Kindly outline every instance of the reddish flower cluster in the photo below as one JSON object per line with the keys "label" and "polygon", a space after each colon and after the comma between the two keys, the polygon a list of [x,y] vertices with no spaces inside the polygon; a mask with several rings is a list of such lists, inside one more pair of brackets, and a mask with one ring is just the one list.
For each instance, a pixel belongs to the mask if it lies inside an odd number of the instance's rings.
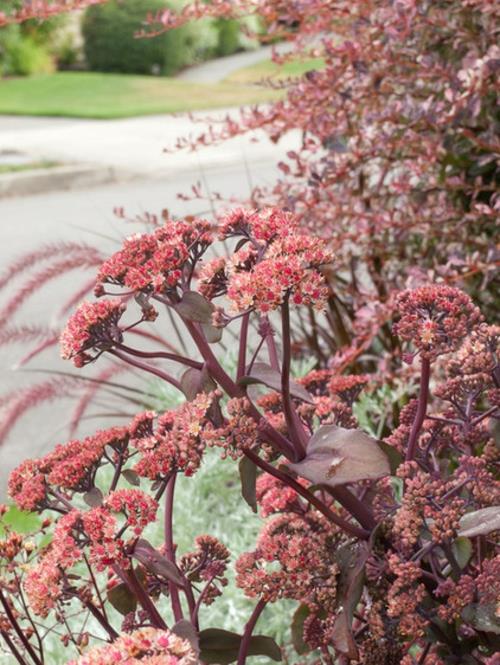
{"label": "reddish flower cluster", "polygon": [[195,582],[207,582],[202,592],[202,602],[207,605],[212,604],[217,597],[222,595],[222,590],[218,587],[224,587],[228,585],[228,580],[225,574],[230,556],[229,550],[216,538],[208,535],[198,536],[195,540],[196,547],[195,551],[183,555],[179,562],[179,567],[189,579]]}
{"label": "reddish flower cluster", "polygon": [[368,375],[334,375],[330,380],[328,384],[328,389],[330,393],[339,397],[343,401],[350,405],[356,400],[360,393],[366,385],[369,379]]}
{"label": "reddish flower cluster", "polygon": [[171,220],[150,234],[138,234],[126,239],[121,250],[104,262],[98,274],[98,281],[127,287],[134,290],[158,293],[162,293],[177,286],[181,278],[184,265],[193,257],[198,258],[212,241],[209,223],[202,220],[184,221],[175,222]]}
{"label": "reddish flower cluster", "polygon": [[492,373],[498,363],[498,359],[500,356],[500,326],[488,325],[484,323],[474,328],[469,336],[455,354],[448,359],[447,364],[447,369],[450,374],[454,376],[472,375],[480,373]]}
{"label": "reddish flower cluster", "polygon": [[321,639],[316,632],[315,642],[328,643],[330,637],[326,631],[327,626],[317,622],[323,613],[331,613],[336,604],[337,575],[339,571],[335,557],[336,534],[323,518],[313,513],[308,513],[302,516],[292,513],[285,513],[274,518],[266,524],[258,539],[256,551],[242,554],[236,563],[237,583],[249,597],[260,597],[267,602],[274,602],[282,598],[294,599],[307,604],[311,612],[309,623],[314,624],[317,630],[321,627]]}
{"label": "reddish flower cluster", "polygon": [[69,661],[68,665],[114,665],[119,662],[128,665],[136,663],[143,665],[197,665],[199,661],[197,656],[188,641],[168,630],[161,630],[153,628],[142,628],[129,634],[120,635],[111,645],[92,649],[77,659]]}
{"label": "reddish flower cluster", "polygon": [[401,318],[394,326],[393,330],[401,339],[413,343],[423,357],[430,358],[456,350],[466,336],[482,319],[481,313],[466,294],[458,289],[443,285],[432,285],[404,291],[397,297],[396,308]]}
{"label": "reddish flower cluster", "polygon": [[24,586],[29,603],[34,613],[43,617],[47,616],[50,610],[54,608],[63,593],[66,572],[78,561],[83,557],[80,549],[72,535],[72,530],[80,515],[77,511],[72,511],[59,519],[55,529],[52,542],[47,552],[38,563],[29,569],[25,579]]}
{"label": "reddish flower cluster", "polygon": [[[281,481],[270,475],[263,474],[258,477],[256,484],[256,499],[260,509],[262,517],[267,517],[272,514],[286,512],[299,512],[303,509],[299,496],[295,490],[287,486]],[[302,478],[297,481],[305,487],[310,483]]]}
{"label": "reddish flower cluster", "polygon": [[426,592],[424,584],[418,581],[422,578],[422,572],[417,562],[402,560],[398,555],[393,554],[388,557],[389,568],[396,578],[389,590],[387,598],[387,611],[389,616],[398,619],[398,630],[400,634],[413,640],[422,636],[427,624],[418,611],[420,604],[426,596]]}
{"label": "reddish flower cluster", "polygon": [[[324,243],[305,235],[294,234],[287,237],[275,239],[270,245],[259,261],[258,252],[245,247],[235,253],[227,266],[228,283],[227,294],[236,313],[254,308],[262,314],[278,308],[288,297],[294,305],[310,305],[320,310],[324,309],[328,293],[323,276],[318,268],[332,262],[332,256],[325,248]],[[245,265],[249,259],[255,264],[248,270]]]}
{"label": "reddish flower cluster", "polygon": [[216,258],[209,262],[200,273],[200,292],[211,298],[226,292],[235,313],[253,309],[264,314],[277,308],[288,298],[294,305],[310,305],[323,310],[328,293],[320,268],[332,262],[333,256],[322,241],[300,233],[297,228],[297,220],[289,213],[271,208],[256,212],[234,211],[225,217],[220,224],[221,237],[241,236],[246,243],[234,252],[230,259]]}
{"label": "reddish flower cluster", "polygon": [[148,524],[155,521],[158,503],[145,493],[137,489],[123,489],[112,492],[105,500],[104,507],[114,512],[124,513],[127,525],[133,527],[134,534],[139,535]]}
{"label": "reddish flower cluster", "polygon": [[460,487],[460,482],[456,480],[445,482],[441,479],[433,479],[431,475],[418,469],[416,463],[408,463],[399,467],[397,476],[405,479],[405,491],[401,504],[394,517],[393,528],[394,539],[399,545],[402,551],[409,552],[422,536],[423,529],[427,528],[431,534],[433,542],[437,543],[448,542],[455,537],[459,526],[459,521],[465,510],[465,501],[458,496],[451,496],[457,486]]}
{"label": "reddish flower cluster", "polygon": [[122,342],[122,332],[118,323],[125,309],[125,305],[119,301],[104,300],[92,303],[86,302],[82,303],[70,318],[61,336],[61,354],[64,359],[72,359],[75,366],[80,367],[96,358],[88,352],[93,351],[98,354],[113,347],[117,343]]}
{"label": "reddish flower cluster", "polygon": [[228,456],[233,459],[237,459],[242,456],[245,449],[251,449],[255,448],[258,442],[259,438],[258,428],[254,418],[249,415],[250,411],[250,402],[245,398],[234,398],[229,400],[226,407],[228,416],[225,423],[220,427],[209,426],[202,433],[203,440],[209,447],[216,446],[223,449],[222,456],[223,459]]}
{"label": "reddish flower cluster", "polygon": [[153,412],[147,412],[136,417],[132,424],[132,444],[140,453],[140,458],[135,464],[133,468],[139,475],[155,480],[175,471],[180,471],[189,476],[193,475],[199,467],[205,447],[205,435],[204,428],[208,426],[207,412],[213,402],[213,394],[205,394],[201,393],[191,402],[187,402],[176,410],[166,412],[158,417],[156,427],[153,431]]}
{"label": "reddish flower cluster", "polygon": [[42,458],[35,460],[27,460],[11,473],[8,486],[9,494],[19,507],[24,510],[33,510],[43,505],[46,499],[47,489],[51,486],[74,491],[86,491],[91,488],[95,473],[101,461],[104,451],[108,447],[116,451],[122,451],[126,448],[128,441],[128,429],[124,427],[114,427],[107,430],[100,431],[82,440],[73,440],[65,444],[57,445],[52,451]]}

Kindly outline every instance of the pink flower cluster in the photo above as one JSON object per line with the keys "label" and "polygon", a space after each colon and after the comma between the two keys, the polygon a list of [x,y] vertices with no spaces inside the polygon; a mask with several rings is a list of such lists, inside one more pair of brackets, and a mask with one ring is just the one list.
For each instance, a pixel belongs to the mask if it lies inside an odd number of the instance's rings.
{"label": "pink flower cluster", "polygon": [[99,431],[83,440],[72,440],[67,443],[58,445],[43,458],[25,461],[11,473],[8,485],[9,494],[19,507],[24,510],[33,510],[42,506],[46,498],[47,489],[51,486],[74,491],[86,491],[90,488],[106,447],[116,450],[124,450],[128,443],[128,429],[124,427],[114,427],[107,430]]}
{"label": "pink flower cluster", "polygon": [[198,657],[188,641],[180,637],[170,630],[161,630],[154,628],[142,628],[129,634],[121,634],[112,644],[92,649],[77,659],[70,661],[67,665],[115,665],[119,663],[126,665],[132,665],[136,663],[143,665],[198,665]]}
{"label": "pink flower cluster", "polygon": [[34,613],[45,618],[51,609],[55,608],[58,601],[63,593],[64,583],[64,575],[77,562],[82,558],[82,551],[73,537],[72,532],[75,523],[80,517],[79,511],[72,511],[60,518],[55,529],[52,542],[47,552],[36,565],[30,567],[24,581],[24,587],[30,605]]}
{"label": "pink flower cluster", "polygon": [[[283,483],[283,482],[268,474],[263,474],[258,477],[256,484],[256,499],[260,509],[262,517],[267,517],[272,514],[286,512],[300,512],[302,506],[300,498],[296,491]],[[305,479],[299,478],[297,481],[305,487],[309,484]]]}
{"label": "pink flower cluster", "polygon": [[224,218],[219,227],[222,238],[241,235],[244,244],[237,249],[229,259],[214,258],[200,272],[199,291],[208,297],[214,297],[225,292],[231,303],[233,311],[237,313],[253,309],[263,313],[276,309],[286,300],[296,305],[311,305],[320,310],[324,308],[328,293],[321,267],[331,263],[334,257],[322,240],[300,233],[297,228],[297,221],[292,214],[270,207],[259,212],[234,211]]}
{"label": "pink flower cluster", "polygon": [[154,414],[150,411],[136,417],[131,425],[132,437],[132,444],[140,453],[140,457],[133,468],[139,475],[155,480],[174,471],[181,471],[188,476],[193,475],[199,467],[205,447],[204,434],[204,428],[208,425],[207,414],[213,400],[213,395],[200,393],[193,401],[185,403],[176,410],[168,411],[158,417],[156,427],[153,431]]}
{"label": "pink flower cluster", "polygon": [[121,249],[104,262],[98,274],[98,282],[125,286],[133,290],[162,293],[175,287],[180,281],[184,266],[191,257],[200,255],[212,241],[209,222],[197,219],[190,221],[174,221],[170,220],[150,234],[137,234],[126,239]]}
{"label": "pink flower cluster", "polygon": [[218,596],[222,595],[221,587],[227,586],[228,580],[225,574],[230,556],[229,550],[215,537],[208,535],[203,535],[195,538],[196,549],[182,556],[179,563],[180,568],[188,579],[198,583],[205,582],[206,584],[202,592],[202,597],[204,605],[210,605]]}
{"label": "pink flower cluster", "polygon": [[399,294],[396,303],[396,309],[400,316],[400,320],[394,325],[393,332],[403,340],[413,343],[423,357],[431,359],[441,354],[448,353],[457,349],[467,334],[482,321],[482,316],[478,308],[474,305],[469,296],[459,289],[443,285],[431,285],[407,290]]}
{"label": "pink flower cluster", "polygon": [[418,469],[416,463],[408,463],[399,467],[397,475],[405,480],[405,492],[400,506],[394,515],[393,530],[394,542],[398,543],[402,551],[410,552],[421,536],[424,528],[430,531],[433,542],[438,543],[448,542],[456,537],[460,519],[465,511],[465,501],[458,496],[453,496],[455,488],[460,485],[460,477],[445,482],[441,479],[432,478],[430,474]]}
{"label": "pink flower cluster", "polygon": [[210,447],[215,446],[219,447],[223,449],[222,456],[223,459],[228,456],[235,460],[241,457],[246,448],[252,449],[257,445],[259,436],[257,424],[255,420],[250,414],[250,401],[246,398],[234,398],[229,400],[226,407],[228,416],[223,425],[216,427],[210,426],[206,427],[202,434],[203,441]]}
{"label": "pink flower cluster", "polygon": [[125,305],[121,301],[103,300],[95,303],[83,302],[69,319],[60,339],[61,349],[61,354],[64,359],[72,359],[75,366],[80,367],[96,358],[88,352],[93,351],[97,354],[111,348],[117,343],[122,342],[122,332],[118,323],[125,309]]}
{"label": "pink flower cluster", "polygon": [[336,560],[336,535],[330,524],[317,514],[307,513],[302,515],[291,513],[283,513],[266,523],[259,537],[255,551],[242,554],[236,563],[237,583],[250,598],[259,597],[268,602],[274,602],[283,598],[294,599],[306,604],[309,608],[311,613],[308,619],[308,626],[304,626],[304,637],[314,648],[320,644],[327,644],[331,638],[329,632],[332,623],[323,623],[320,617],[333,614],[336,605],[337,577],[339,570]]}

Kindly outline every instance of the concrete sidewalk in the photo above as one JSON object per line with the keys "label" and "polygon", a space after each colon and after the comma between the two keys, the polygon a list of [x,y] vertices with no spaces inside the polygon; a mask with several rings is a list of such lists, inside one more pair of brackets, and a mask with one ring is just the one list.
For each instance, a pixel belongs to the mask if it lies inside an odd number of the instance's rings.
{"label": "concrete sidewalk", "polygon": [[178,137],[195,136],[207,131],[210,123],[207,116],[217,122],[228,116],[237,119],[239,111],[235,109],[212,112],[198,112],[191,117],[185,114],[177,116],[151,116],[111,121],[46,118],[26,118],[0,117],[0,150],[15,150],[23,152],[38,160],[46,160],[83,165],[93,165],[97,168],[113,169],[117,180],[133,177],[174,177],[179,174],[231,164],[268,160],[274,164],[285,156],[287,151],[297,148],[300,140],[300,133],[292,133],[284,137],[278,145],[271,142],[263,131],[255,132],[228,140],[214,146],[203,147],[195,152],[184,150],[166,154],[165,149],[173,149]]}
{"label": "concrete sidewalk", "polygon": [[223,57],[214,59],[201,64],[190,67],[179,73],[176,78],[186,81],[204,83],[217,83],[222,81],[231,74],[239,69],[246,67],[271,59],[274,49],[279,55],[287,53],[294,49],[294,44],[290,42],[282,42],[272,46],[265,46],[252,51],[246,51]]}

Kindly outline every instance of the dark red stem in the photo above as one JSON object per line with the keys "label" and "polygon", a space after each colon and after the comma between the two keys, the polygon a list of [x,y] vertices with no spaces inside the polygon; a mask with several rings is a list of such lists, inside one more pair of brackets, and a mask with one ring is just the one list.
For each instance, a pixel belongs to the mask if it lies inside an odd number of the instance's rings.
{"label": "dark red stem", "polygon": [[283,352],[281,376],[281,380],[283,407],[286,422],[289,435],[296,449],[299,460],[303,458],[306,453],[307,443],[309,438],[300,419],[297,414],[292,403],[290,392],[291,350],[291,336],[289,306],[288,300],[285,300],[282,306],[282,336]]}
{"label": "dark red stem", "polygon": [[344,486],[338,486],[336,487],[329,487],[328,490],[332,497],[346,509],[365,529],[372,530],[376,527],[376,522],[369,508],[359,499],[355,496]]}
{"label": "dark red stem", "polygon": [[164,372],[152,366],[134,359],[116,349],[110,349],[109,353],[117,357],[131,365],[156,376],[169,383],[182,392],[180,384],[177,380]]}
{"label": "dark red stem", "polygon": [[167,627],[164,621],[150,597],[137,578],[132,568],[124,571],[117,563],[112,566],[115,572],[122,581],[126,583],[130,590],[136,597],[141,605],[148,615],[154,627],[159,628],[163,630],[167,628]]}
{"label": "dark red stem", "polygon": [[157,358],[169,360],[191,367],[197,369],[202,369],[203,365],[198,361],[193,360],[184,356],[172,353],[156,351],[152,352],[147,352],[136,349],[120,343],[118,346],[122,350],[131,355],[143,358],[150,358],[154,359]]}
{"label": "dark red stem", "polygon": [[250,316],[249,312],[243,316],[241,324],[239,346],[238,362],[237,373],[237,380],[244,376],[246,372],[246,354],[248,339],[248,333]]}
{"label": "dark red stem", "polygon": [[27,665],[26,661],[19,652],[12,640],[10,638],[7,632],[2,630],[0,634],[1,634],[11,652],[16,659],[20,665]]}
{"label": "dark red stem", "polygon": [[[173,516],[174,494],[175,488],[176,476],[174,473],[168,482],[166,490],[165,501],[164,529],[165,541],[165,546],[166,556],[171,563],[176,565],[175,558],[175,550],[173,538]],[[180,601],[179,591],[177,585],[169,580],[169,588],[172,607],[175,620],[177,622],[183,619],[182,607]]]}
{"label": "dark red stem", "polygon": [[28,639],[19,625],[8,603],[3,594],[2,590],[0,588],[0,601],[8,618],[10,623],[14,629],[26,650],[36,665],[42,665],[42,662],[34,650]]}
{"label": "dark red stem", "polygon": [[259,618],[267,603],[267,601],[259,600],[252,613],[245,627],[238,655],[237,665],[245,665],[252,635],[252,633]]}
{"label": "dark red stem", "polygon": [[426,413],[429,394],[430,366],[430,361],[426,358],[422,358],[421,367],[420,388],[419,392],[417,410],[408,441],[408,446],[406,454],[406,461],[412,461],[415,457],[418,438]]}

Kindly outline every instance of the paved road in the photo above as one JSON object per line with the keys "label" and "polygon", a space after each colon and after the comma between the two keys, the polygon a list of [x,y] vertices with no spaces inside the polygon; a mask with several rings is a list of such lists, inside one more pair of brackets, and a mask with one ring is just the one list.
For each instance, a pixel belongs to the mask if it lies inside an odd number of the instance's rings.
{"label": "paved road", "polygon": [[[272,161],[253,162],[247,166],[240,161],[231,165],[201,170],[194,167],[192,172],[153,180],[141,180],[93,189],[48,194],[0,201],[0,222],[2,229],[2,242],[0,246],[0,265],[4,265],[29,249],[57,239],[84,240],[88,242],[101,241],[105,248],[116,248],[116,239],[129,234],[131,230],[113,216],[113,207],[123,205],[130,214],[148,211],[157,212],[165,207],[177,214],[205,212],[209,206],[199,202],[181,202],[176,197],[177,192],[189,192],[192,182],[201,178],[210,192],[221,191],[227,196],[245,197],[250,190],[250,184],[271,184],[276,174]],[[0,498],[3,493],[8,471],[26,457],[39,455],[57,442],[66,440],[65,427],[68,421],[69,403],[57,402],[50,406],[42,407],[32,411],[13,429],[6,443],[0,450]],[[31,323],[52,321],[64,297],[73,292],[78,282],[78,276],[72,274],[62,280],[54,281],[36,296],[27,301],[17,321]],[[19,347],[0,347],[1,394],[33,381],[33,375],[22,372],[11,372],[9,368],[19,357]],[[55,350],[34,363],[34,367],[68,369],[68,364],[59,360]],[[83,432],[96,428],[95,421],[85,424]],[[9,294],[4,293],[0,305],[4,304]]]}
{"label": "paved road", "polygon": [[[178,74],[176,78],[193,82],[208,83],[214,83],[221,82],[231,74],[239,69],[250,66],[271,58],[273,51],[273,46],[266,46],[256,50],[243,52],[220,58],[215,59],[202,64],[191,67]],[[285,42],[276,45],[275,48],[279,54],[283,54],[289,52],[294,47],[292,43]]]}
{"label": "paved road", "polygon": [[207,115],[216,122],[228,115],[237,118],[239,110],[226,110],[193,114],[194,123],[188,115],[170,116],[151,116],[112,121],[59,119],[55,118],[24,118],[0,117],[0,150],[16,150],[27,153],[35,159],[46,159],[69,163],[89,164],[112,168],[122,177],[157,177],[161,175],[177,178],[179,174],[196,171],[199,166],[206,168],[228,164],[269,160],[274,164],[283,155],[297,146],[300,139],[299,133],[291,133],[282,139],[278,146],[272,143],[263,132],[233,138],[218,145],[206,147],[195,153],[186,150],[165,154],[165,149],[174,147],[178,137],[196,136],[208,130]]}

